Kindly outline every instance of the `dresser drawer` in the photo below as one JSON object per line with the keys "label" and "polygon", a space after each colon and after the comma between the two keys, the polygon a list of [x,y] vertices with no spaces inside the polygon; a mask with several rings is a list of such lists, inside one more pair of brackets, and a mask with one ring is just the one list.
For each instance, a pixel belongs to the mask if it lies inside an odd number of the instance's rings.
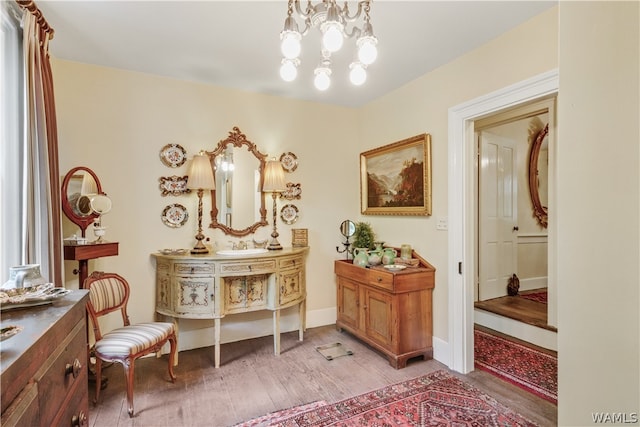
{"label": "dresser drawer", "polygon": [[86,382],[87,360],[87,347],[84,340],[85,334],[85,322],[83,318],[47,359],[36,376],[40,397],[40,419],[45,424],[49,424],[63,405],[64,399],[80,380]]}
{"label": "dresser drawer", "polygon": [[[61,410],[53,421],[48,426],[65,427],[73,426],[86,427],[89,425],[89,412],[88,393],[78,383],[69,395],[68,395],[63,404]],[[84,370],[81,375],[77,378],[77,382],[82,382],[86,384],[88,380],[87,370]]]}
{"label": "dresser drawer", "polygon": [[32,382],[27,385],[1,416],[0,423],[3,427],[8,427],[37,426],[41,424],[39,420],[38,393],[37,384]]}
{"label": "dresser drawer", "polygon": [[368,284],[371,286],[391,291],[394,289],[394,277],[392,273],[382,271],[374,270],[369,270],[368,280]]}
{"label": "dresser drawer", "polygon": [[213,275],[215,272],[215,264],[210,262],[176,262],[173,264],[174,274],[182,276],[200,276]]}
{"label": "dresser drawer", "polygon": [[270,273],[275,271],[276,267],[276,263],[275,259],[271,259],[267,260],[258,260],[230,263],[224,263],[220,264],[220,275],[237,275],[259,273]]}
{"label": "dresser drawer", "polygon": [[289,269],[302,268],[303,266],[303,260],[302,256],[297,256],[299,257],[295,257],[280,259],[278,261],[278,266],[280,270]]}

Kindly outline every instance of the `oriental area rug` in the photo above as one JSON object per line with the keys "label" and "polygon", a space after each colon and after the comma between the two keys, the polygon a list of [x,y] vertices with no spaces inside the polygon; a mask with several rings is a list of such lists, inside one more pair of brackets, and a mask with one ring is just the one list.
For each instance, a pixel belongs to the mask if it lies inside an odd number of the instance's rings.
{"label": "oriental area rug", "polygon": [[476,329],[474,333],[474,353],[475,367],[488,372],[519,387],[539,396],[557,405],[557,357],[523,344]]}
{"label": "oriental area rug", "polygon": [[532,427],[538,425],[502,405],[470,384],[464,382],[445,371],[437,371],[430,374],[389,386],[331,404],[314,405],[311,409],[302,407],[300,411],[290,409],[281,414],[277,413],[238,425],[244,427],[267,426],[297,427],[308,426],[339,426],[343,427],[364,426],[477,426],[489,427],[494,426]]}
{"label": "oriental area rug", "polygon": [[541,292],[524,293],[520,293],[519,296],[526,299],[542,303],[547,304],[547,291],[539,291]]}

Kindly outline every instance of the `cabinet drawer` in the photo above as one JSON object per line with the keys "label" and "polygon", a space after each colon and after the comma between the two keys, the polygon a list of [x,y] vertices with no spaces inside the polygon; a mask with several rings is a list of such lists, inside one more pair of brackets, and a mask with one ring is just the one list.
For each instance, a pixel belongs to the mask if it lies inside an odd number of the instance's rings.
{"label": "cabinet drawer", "polygon": [[[84,426],[88,426],[89,422],[88,415],[89,417],[88,394],[85,385],[83,390],[82,384],[77,384],[76,388],[68,395],[60,411],[55,418],[49,425],[59,427],[67,427],[75,425]],[[84,384],[88,383],[88,377],[86,369],[78,379],[78,381]],[[85,423],[81,423],[83,419]]]}
{"label": "cabinet drawer", "polygon": [[281,259],[278,261],[278,265],[279,269],[283,270],[284,269],[289,269],[302,268],[303,264],[303,259],[301,256],[297,257],[296,257]]}
{"label": "cabinet drawer", "polygon": [[368,284],[371,286],[391,291],[394,289],[394,277],[392,273],[381,271],[373,270],[369,270]]}
{"label": "cabinet drawer", "polygon": [[227,274],[230,275],[236,275],[258,273],[269,273],[275,271],[276,263],[275,259],[261,261],[257,260],[246,262],[226,263],[220,264],[220,273],[223,275]]}
{"label": "cabinet drawer", "polygon": [[[36,375],[40,398],[40,417],[43,424],[49,425],[61,407],[66,396],[75,386],[83,386],[86,393],[87,349],[85,342],[85,323],[83,318],[70,332],[68,336],[54,351],[45,362],[41,369]],[[72,371],[75,362],[79,368],[74,378]]]}
{"label": "cabinet drawer", "polygon": [[215,271],[215,264],[208,262],[174,262],[174,273],[178,275],[185,276],[194,276],[213,275]]}
{"label": "cabinet drawer", "polygon": [[37,426],[40,425],[39,417],[38,398],[38,393],[37,384],[33,382],[27,385],[1,416],[0,423],[3,427]]}

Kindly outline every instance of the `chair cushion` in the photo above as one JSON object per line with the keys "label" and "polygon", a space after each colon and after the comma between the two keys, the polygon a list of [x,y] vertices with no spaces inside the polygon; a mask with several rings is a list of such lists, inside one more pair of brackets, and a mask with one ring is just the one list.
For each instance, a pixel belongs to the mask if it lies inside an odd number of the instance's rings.
{"label": "chair cushion", "polygon": [[125,358],[130,355],[137,354],[167,339],[175,330],[173,323],[159,322],[152,322],[148,323],[143,323],[122,327],[111,331],[104,335],[103,338],[95,343],[95,348],[96,352],[102,359],[113,358]]}

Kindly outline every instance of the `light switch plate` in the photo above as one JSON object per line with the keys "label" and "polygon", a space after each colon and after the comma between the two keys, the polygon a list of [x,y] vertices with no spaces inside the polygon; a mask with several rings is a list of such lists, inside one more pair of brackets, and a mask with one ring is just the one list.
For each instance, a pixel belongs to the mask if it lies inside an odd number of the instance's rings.
{"label": "light switch plate", "polygon": [[437,218],[436,229],[439,230],[448,230],[448,218],[446,217],[439,217]]}

